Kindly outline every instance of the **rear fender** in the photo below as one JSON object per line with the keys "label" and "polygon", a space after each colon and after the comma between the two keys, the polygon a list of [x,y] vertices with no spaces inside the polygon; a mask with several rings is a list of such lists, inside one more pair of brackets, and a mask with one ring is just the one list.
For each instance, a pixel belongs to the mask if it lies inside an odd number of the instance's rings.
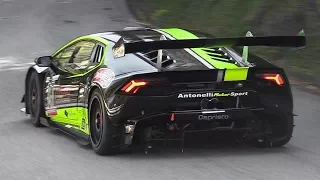
{"label": "rear fender", "polygon": [[91,97],[92,94],[94,90],[98,89],[104,97],[103,92],[104,92],[102,87],[98,84],[96,83],[92,83],[89,87],[88,91],[87,92],[87,97],[88,97],[84,103],[87,108],[89,108],[89,104]]}

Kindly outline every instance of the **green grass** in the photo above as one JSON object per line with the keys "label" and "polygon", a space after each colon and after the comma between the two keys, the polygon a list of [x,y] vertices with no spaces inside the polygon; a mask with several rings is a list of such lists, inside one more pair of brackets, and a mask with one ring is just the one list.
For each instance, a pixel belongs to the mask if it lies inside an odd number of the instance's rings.
{"label": "green grass", "polygon": [[286,0],[282,1],[278,0],[259,1],[255,0],[230,0],[226,1],[220,0],[203,0],[199,1],[191,0],[128,0],[135,11],[139,19],[146,22],[162,28],[171,27],[178,27],[206,32],[218,37],[235,36],[244,36],[249,29],[255,35],[295,35],[303,28],[307,36],[307,48],[302,50],[293,52],[286,48],[272,48],[250,47],[249,51],[253,52],[262,57],[284,68],[287,72],[297,74],[304,78],[308,75],[316,79],[320,78],[320,62],[318,58],[320,55],[320,30],[319,14],[317,14],[317,3],[310,4],[308,0]]}

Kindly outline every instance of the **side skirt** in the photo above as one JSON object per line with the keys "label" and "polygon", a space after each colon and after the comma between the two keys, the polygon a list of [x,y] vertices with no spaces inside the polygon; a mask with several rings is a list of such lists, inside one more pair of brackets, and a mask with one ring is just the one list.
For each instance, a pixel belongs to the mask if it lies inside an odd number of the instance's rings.
{"label": "side skirt", "polygon": [[86,146],[90,145],[90,137],[82,132],[72,127],[72,126],[60,123],[57,123],[50,120],[45,119],[45,118],[40,118],[41,124],[42,124],[50,128],[55,130],[59,130],[64,133],[69,135],[75,138],[78,143],[84,146]]}

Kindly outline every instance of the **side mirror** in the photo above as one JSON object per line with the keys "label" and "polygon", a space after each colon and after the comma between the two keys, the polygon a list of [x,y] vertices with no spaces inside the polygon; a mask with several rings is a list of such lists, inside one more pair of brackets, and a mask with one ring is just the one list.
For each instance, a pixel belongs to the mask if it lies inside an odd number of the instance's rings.
{"label": "side mirror", "polygon": [[44,67],[50,66],[51,65],[52,57],[50,56],[44,56],[36,58],[34,62],[39,66]]}

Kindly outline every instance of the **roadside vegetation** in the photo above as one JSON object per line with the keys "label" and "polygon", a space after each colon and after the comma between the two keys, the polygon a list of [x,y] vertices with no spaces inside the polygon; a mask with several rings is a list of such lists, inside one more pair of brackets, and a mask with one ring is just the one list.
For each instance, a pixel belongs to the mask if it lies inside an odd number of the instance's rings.
{"label": "roadside vegetation", "polygon": [[320,85],[320,52],[320,1],[308,0],[286,0],[282,1],[276,0],[258,0],[230,0],[226,1],[218,0],[142,0],[129,0],[128,3],[136,17],[144,23],[163,28],[168,27],[178,27],[206,32],[217,37],[236,36],[244,36],[249,29],[255,36],[272,35],[295,35],[303,28],[307,37],[307,46],[304,50],[294,51],[288,48],[272,48],[250,47],[249,51],[254,52],[258,55],[284,68],[290,76],[294,79],[308,83],[312,82],[313,84]]}

